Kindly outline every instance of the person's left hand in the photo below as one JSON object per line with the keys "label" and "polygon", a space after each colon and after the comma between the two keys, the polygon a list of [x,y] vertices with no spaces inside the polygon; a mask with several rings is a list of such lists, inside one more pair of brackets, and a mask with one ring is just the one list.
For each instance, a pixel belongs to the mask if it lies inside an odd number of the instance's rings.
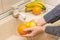
{"label": "person's left hand", "polygon": [[36,26],[36,27],[24,29],[24,31],[31,31],[31,32],[25,35],[23,35],[21,36],[28,37],[33,37],[39,34],[40,33],[44,32],[45,28],[45,27],[40,26]]}

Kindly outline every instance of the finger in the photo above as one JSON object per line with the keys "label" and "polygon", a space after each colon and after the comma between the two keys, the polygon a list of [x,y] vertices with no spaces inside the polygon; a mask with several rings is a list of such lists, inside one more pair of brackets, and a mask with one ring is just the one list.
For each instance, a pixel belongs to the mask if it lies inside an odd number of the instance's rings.
{"label": "finger", "polygon": [[27,28],[25,29],[23,30],[25,31],[32,31],[32,28]]}
{"label": "finger", "polygon": [[23,35],[21,36],[28,37],[34,37],[36,35],[36,31],[33,31],[33,32],[29,34]]}
{"label": "finger", "polygon": [[33,37],[33,34],[27,34],[25,35],[21,35],[24,37]]}

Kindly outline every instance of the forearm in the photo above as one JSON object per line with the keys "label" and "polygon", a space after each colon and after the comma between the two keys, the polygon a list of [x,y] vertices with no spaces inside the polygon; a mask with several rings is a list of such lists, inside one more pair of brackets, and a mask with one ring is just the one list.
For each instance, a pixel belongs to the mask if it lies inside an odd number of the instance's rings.
{"label": "forearm", "polygon": [[43,25],[47,23],[53,23],[60,19],[60,4],[58,5],[48,13],[39,19],[37,22],[38,25]]}
{"label": "forearm", "polygon": [[53,26],[49,26],[45,28],[45,32],[50,34],[55,35],[60,37],[60,26],[52,27]]}
{"label": "forearm", "polygon": [[45,21],[48,23],[52,23],[60,19],[60,4],[58,5],[48,13],[44,16]]}

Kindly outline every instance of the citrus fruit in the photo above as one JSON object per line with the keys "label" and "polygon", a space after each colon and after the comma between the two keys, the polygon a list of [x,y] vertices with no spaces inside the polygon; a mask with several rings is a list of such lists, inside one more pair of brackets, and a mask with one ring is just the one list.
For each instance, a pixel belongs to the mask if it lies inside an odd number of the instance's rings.
{"label": "citrus fruit", "polygon": [[21,23],[18,27],[18,30],[17,30],[20,35],[24,35],[28,33],[30,32],[24,31],[25,28],[33,28],[31,27],[36,26],[36,23],[34,22],[26,22],[22,24]]}
{"label": "citrus fruit", "polygon": [[30,22],[30,27],[34,27],[36,24],[35,22]]}
{"label": "citrus fruit", "polygon": [[28,32],[22,31],[26,28],[28,27],[24,24],[20,24],[18,27],[18,33],[22,35],[28,34],[26,33]]}
{"label": "citrus fruit", "polygon": [[41,13],[42,12],[42,8],[38,6],[34,6],[36,7],[33,7],[32,12],[33,14],[37,15]]}
{"label": "citrus fruit", "polygon": [[30,25],[30,22],[26,22],[24,23],[29,29]]}

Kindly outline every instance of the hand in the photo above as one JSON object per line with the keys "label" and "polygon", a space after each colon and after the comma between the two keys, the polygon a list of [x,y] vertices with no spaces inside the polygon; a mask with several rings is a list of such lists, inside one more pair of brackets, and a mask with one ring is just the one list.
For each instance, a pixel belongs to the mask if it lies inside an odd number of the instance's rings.
{"label": "hand", "polygon": [[32,20],[32,21],[37,23],[38,26],[42,26],[46,24],[46,22],[44,18],[42,16],[40,19],[36,20]]}
{"label": "hand", "polygon": [[39,34],[40,33],[44,32],[45,28],[45,27],[40,26],[36,26],[36,27],[26,29],[23,31],[31,31],[31,32],[25,35],[21,35],[23,36],[26,37],[33,37]]}

